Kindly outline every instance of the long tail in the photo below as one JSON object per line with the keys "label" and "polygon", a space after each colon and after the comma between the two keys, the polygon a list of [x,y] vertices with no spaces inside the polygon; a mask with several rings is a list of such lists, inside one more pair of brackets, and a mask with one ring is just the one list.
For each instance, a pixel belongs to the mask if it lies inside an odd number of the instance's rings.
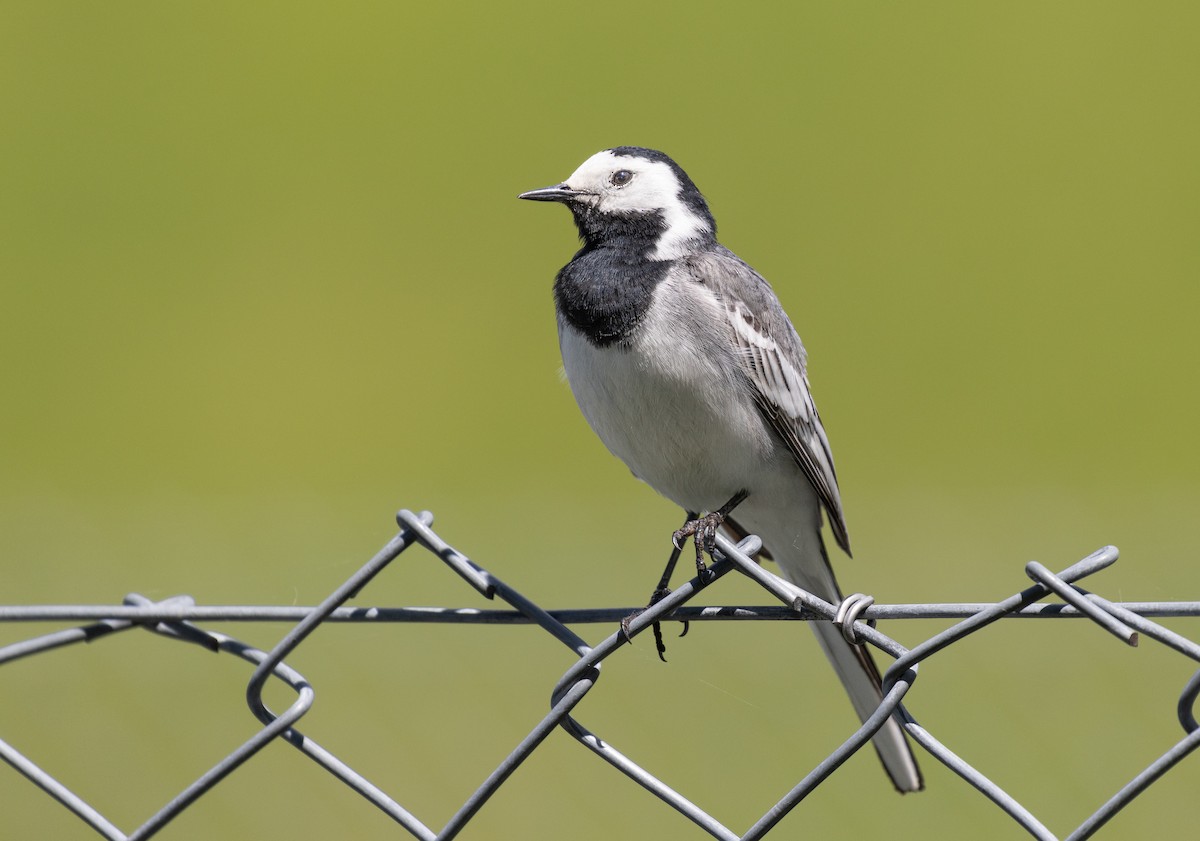
{"label": "long tail", "polygon": [[[833,666],[861,720],[865,721],[878,707],[882,699],[880,672],[866,647],[849,644],[836,626],[829,622],[811,622],[821,647]],[[831,570],[819,530],[814,529],[792,540],[770,548],[785,577],[794,584],[834,604],[839,603],[843,597]],[[906,792],[923,790],[923,777],[901,728],[894,719],[889,719],[873,738],[873,744],[885,769],[898,791]]]}

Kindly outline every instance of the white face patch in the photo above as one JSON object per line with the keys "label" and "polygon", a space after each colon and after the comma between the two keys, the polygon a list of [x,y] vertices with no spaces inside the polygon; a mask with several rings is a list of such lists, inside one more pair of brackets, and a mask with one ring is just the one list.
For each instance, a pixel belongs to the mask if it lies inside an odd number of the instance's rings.
{"label": "white face patch", "polygon": [[[620,156],[606,150],[594,155],[586,161],[564,182],[568,188],[591,194],[584,199],[600,212],[613,214],[661,211],[666,228],[650,257],[659,260],[673,259],[685,253],[684,244],[699,234],[711,231],[708,223],[679,198],[681,185],[673,170],[665,163],[632,156]],[[614,183],[613,175],[622,171],[628,171],[633,177],[625,183]]]}

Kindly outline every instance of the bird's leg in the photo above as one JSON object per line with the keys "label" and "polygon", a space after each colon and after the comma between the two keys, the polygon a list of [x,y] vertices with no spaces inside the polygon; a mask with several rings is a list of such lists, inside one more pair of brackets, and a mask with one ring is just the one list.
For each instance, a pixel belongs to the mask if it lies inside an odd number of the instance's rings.
{"label": "bird's leg", "polygon": [[[663,573],[658,584],[651,597],[647,607],[634,613],[622,620],[622,628],[627,638],[629,633],[629,623],[642,612],[657,603],[670,594],[669,583],[681,552],[681,547],[676,546],[671,553]],[[661,661],[666,662],[665,655],[666,648],[662,633],[661,623],[655,622],[652,627],[657,652]],[[686,512],[685,525],[697,517],[696,512]],[[688,623],[684,622],[681,637],[687,633]]]}
{"label": "bird's leg", "polygon": [[697,574],[703,582],[707,582],[712,574],[705,564],[703,557],[705,551],[711,556],[715,548],[715,540],[718,529],[725,519],[748,495],[748,491],[742,489],[718,510],[699,517],[691,517],[683,526],[673,534],[672,541],[676,548],[680,548],[682,541],[691,536],[695,545]]}
{"label": "bird's leg", "polygon": [[[672,542],[674,547],[658,584],[646,608],[634,613],[622,620],[621,628],[628,639],[630,622],[642,612],[657,603],[670,594],[669,583],[682,549],[682,542],[689,536],[693,537],[696,553],[697,574],[702,583],[707,583],[713,575],[704,563],[703,555],[706,551],[711,556],[715,548],[715,539],[717,531],[726,518],[748,495],[748,491],[742,489],[719,509],[702,517],[692,511],[687,512],[683,526],[673,533]],[[665,662],[665,648],[660,622],[654,622],[652,628],[659,658]],[[680,637],[686,635],[689,625],[684,621]]]}
{"label": "bird's leg", "polygon": [[[669,583],[682,548],[677,541],[673,541],[674,547],[656,589],[652,595],[650,604],[652,605],[670,593]],[[681,530],[688,527],[689,523],[694,522],[698,516],[696,512],[688,511],[685,516],[685,520]],[[678,535],[679,531],[674,533]]]}

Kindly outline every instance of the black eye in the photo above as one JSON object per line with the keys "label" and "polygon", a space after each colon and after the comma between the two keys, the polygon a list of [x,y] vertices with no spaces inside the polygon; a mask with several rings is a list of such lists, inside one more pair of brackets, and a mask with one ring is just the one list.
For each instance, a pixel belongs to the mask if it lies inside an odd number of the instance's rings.
{"label": "black eye", "polygon": [[610,180],[611,185],[617,187],[622,187],[629,183],[633,177],[633,173],[628,170],[623,169],[615,172],[611,175]]}

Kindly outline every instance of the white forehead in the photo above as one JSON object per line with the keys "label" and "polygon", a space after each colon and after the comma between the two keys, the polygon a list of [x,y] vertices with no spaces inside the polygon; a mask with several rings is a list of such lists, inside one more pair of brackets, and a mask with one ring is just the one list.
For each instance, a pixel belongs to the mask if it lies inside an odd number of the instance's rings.
{"label": "white forehead", "polygon": [[[679,194],[681,186],[672,168],[665,163],[634,156],[615,155],[611,150],[604,150],[587,159],[565,182],[569,188],[599,193],[603,205],[610,210],[642,210],[665,209],[680,205]],[[622,188],[614,188],[610,182],[611,175],[620,170],[628,170],[634,174],[634,180]]]}

